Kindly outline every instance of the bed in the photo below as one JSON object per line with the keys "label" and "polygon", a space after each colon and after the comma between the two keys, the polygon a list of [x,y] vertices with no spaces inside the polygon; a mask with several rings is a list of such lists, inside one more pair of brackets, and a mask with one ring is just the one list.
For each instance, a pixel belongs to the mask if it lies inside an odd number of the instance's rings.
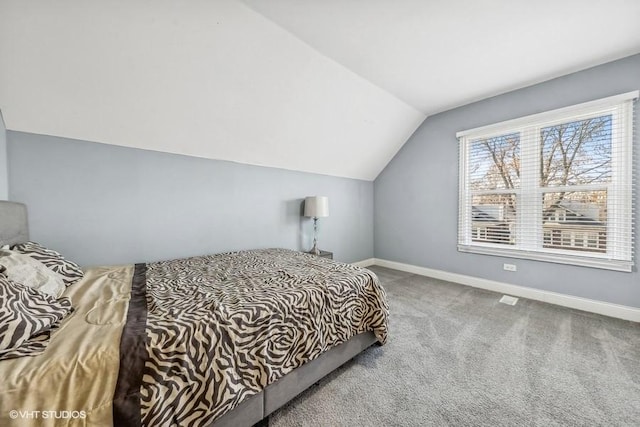
{"label": "bed", "polygon": [[[63,296],[70,299],[74,310],[52,334],[45,350],[41,355],[1,360],[0,425],[11,425],[11,410],[19,410],[19,425],[140,425],[249,426],[259,422],[330,372],[375,343],[384,344],[387,338],[388,307],[384,291],[374,274],[368,270],[299,252],[281,249],[243,251],[136,265],[97,267],[85,271],[83,279],[65,289]],[[0,202],[0,244],[13,244],[29,240],[26,207],[18,203]]]}

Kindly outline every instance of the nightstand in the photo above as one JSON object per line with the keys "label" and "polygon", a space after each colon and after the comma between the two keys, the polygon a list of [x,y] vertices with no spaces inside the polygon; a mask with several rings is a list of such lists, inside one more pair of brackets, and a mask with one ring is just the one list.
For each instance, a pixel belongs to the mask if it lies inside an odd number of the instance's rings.
{"label": "nightstand", "polygon": [[[332,252],[321,250],[319,255],[316,255],[323,258],[332,259],[333,259],[333,252]],[[309,252],[304,252],[308,254],[314,255],[313,253]]]}

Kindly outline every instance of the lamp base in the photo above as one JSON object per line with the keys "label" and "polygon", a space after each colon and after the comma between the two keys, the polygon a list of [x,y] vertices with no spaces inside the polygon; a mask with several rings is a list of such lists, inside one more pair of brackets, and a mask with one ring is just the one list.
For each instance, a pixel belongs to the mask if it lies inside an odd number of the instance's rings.
{"label": "lamp base", "polygon": [[318,248],[317,243],[317,225],[318,217],[313,217],[314,223],[314,233],[313,246],[309,253],[316,255],[320,255],[320,251],[321,252]]}
{"label": "lamp base", "polygon": [[316,255],[320,255],[321,252],[315,243],[314,241],[314,245],[313,247],[308,253]]}

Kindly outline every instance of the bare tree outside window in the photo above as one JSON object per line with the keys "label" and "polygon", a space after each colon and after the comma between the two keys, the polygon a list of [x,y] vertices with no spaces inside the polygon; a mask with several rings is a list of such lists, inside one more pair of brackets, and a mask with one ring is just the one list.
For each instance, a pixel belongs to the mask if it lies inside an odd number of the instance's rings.
{"label": "bare tree outside window", "polygon": [[470,157],[473,161],[470,165],[470,181],[472,190],[513,189],[519,187],[520,181],[520,136],[518,132],[513,134],[505,135],[472,141],[470,148]]}
{"label": "bare tree outside window", "polygon": [[472,241],[511,245],[515,245],[516,201],[516,195],[512,193],[491,193],[492,190],[514,189],[520,187],[520,133],[516,133],[473,141],[470,146],[471,170],[469,175],[472,190],[482,191],[482,194],[472,196]]}
{"label": "bare tree outside window", "polygon": [[[540,204],[543,221],[544,247],[582,251],[606,252],[606,228],[607,186],[612,176],[611,152],[612,128],[612,115],[604,115],[541,128],[539,136],[539,186],[543,195]],[[516,209],[516,194],[491,194],[492,190],[518,189],[520,185],[521,163],[521,145],[519,132],[505,135],[471,141],[469,171],[471,190],[475,192],[472,204],[472,240],[506,244],[514,244],[514,228]],[[575,187],[581,191],[570,191],[565,187]],[[485,233],[488,228],[494,233]]]}
{"label": "bare tree outside window", "polygon": [[590,184],[595,182],[606,183],[611,180],[611,125],[612,119],[611,115],[598,117],[551,126],[541,129],[540,160],[540,187]]}

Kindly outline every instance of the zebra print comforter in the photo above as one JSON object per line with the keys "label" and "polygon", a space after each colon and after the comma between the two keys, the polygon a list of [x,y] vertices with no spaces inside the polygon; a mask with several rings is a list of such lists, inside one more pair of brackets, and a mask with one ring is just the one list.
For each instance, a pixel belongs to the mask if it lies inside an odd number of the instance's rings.
{"label": "zebra print comforter", "polygon": [[372,330],[383,345],[387,338],[388,307],[384,291],[375,275],[368,270],[306,254],[282,249],[269,249],[228,253],[170,261],[136,265],[127,318],[120,345],[120,370],[113,403],[114,425],[206,425],[299,366],[360,333]]}

